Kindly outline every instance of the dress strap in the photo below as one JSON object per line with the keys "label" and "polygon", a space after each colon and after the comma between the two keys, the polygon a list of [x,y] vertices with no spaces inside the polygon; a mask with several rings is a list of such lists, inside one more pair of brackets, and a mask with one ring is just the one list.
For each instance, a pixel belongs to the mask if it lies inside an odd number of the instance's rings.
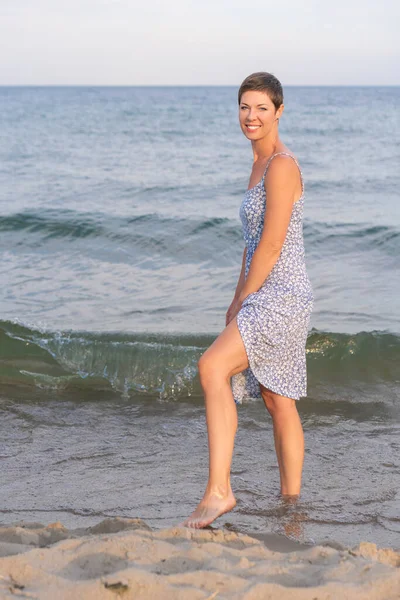
{"label": "dress strap", "polygon": [[281,155],[286,155],[291,157],[295,162],[299,170],[300,174],[301,182],[302,194],[303,196],[304,190],[304,186],[303,175],[298,162],[294,156],[289,153],[285,152],[279,152],[274,154],[268,159],[266,167],[263,176],[262,180],[264,180],[267,171],[270,163],[272,159],[276,156]]}

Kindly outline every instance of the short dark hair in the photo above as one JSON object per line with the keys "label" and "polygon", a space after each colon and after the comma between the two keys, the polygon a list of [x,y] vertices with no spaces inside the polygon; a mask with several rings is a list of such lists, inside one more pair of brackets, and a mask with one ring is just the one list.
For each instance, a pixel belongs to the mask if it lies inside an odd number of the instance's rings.
{"label": "short dark hair", "polygon": [[274,105],[276,111],[283,102],[283,92],[281,83],[273,74],[266,72],[255,72],[245,78],[240,87],[238,93],[238,102],[240,105],[242,93],[252,90],[259,91],[263,91],[267,93]]}

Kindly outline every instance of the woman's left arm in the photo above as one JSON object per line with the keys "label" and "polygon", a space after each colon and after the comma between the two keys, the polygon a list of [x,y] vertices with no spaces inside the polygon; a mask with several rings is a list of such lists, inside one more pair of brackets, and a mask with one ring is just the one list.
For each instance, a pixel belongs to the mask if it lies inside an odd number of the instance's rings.
{"label": "woman's left arm", "polygon": [[268,168],[264,182],[265,189],[268,190],[263,229],[260,240],[251,260],[247,278],[238,299],[240,304],[250,294],[258,290],[268,276],[279,257],[285,240],[291,216],[299,174],[297,165],[290,157],[283,155],[274,158]]}

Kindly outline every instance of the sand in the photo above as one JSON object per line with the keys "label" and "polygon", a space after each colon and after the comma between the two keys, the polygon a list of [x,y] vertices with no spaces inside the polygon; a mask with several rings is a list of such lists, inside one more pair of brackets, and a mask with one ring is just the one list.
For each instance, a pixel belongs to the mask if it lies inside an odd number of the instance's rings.
{"label": "sand", "polygon": [[400,554],[390,549],[379,549],[375,544],[363,542],[351,549],[335,544],[305,546],[280,540],[272,535],[259,539],[224,529],[210,529],[196,530],[180,527],[152,531],[142,519],[116,519],[106,519],[92,528],[68,531],[60,522],[45,526],[38,523],[26,523],[0,528],[0,599],[28,598],[50,600],[154,599],[167,600],[227,599],[260,600],[278,599],[283,600],[394,600],[400,599]]}

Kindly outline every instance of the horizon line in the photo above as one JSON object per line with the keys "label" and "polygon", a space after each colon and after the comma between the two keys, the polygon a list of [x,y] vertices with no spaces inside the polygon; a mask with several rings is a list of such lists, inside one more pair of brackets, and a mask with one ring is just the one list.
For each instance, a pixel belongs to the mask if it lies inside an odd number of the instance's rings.
{"label": "horizon line", "polygon": [[[148,88],[153,87],[164,88],[187,87],[203,87],[238,87],[238,84],[71,84],[0,84],[0,88],[19,87],[100,87],[108,87],[112,88],[123,87],[132,87]],[[400,83],[398,84],[284,84],[283,88],[294,87],[365,87],[400,87]]]}

